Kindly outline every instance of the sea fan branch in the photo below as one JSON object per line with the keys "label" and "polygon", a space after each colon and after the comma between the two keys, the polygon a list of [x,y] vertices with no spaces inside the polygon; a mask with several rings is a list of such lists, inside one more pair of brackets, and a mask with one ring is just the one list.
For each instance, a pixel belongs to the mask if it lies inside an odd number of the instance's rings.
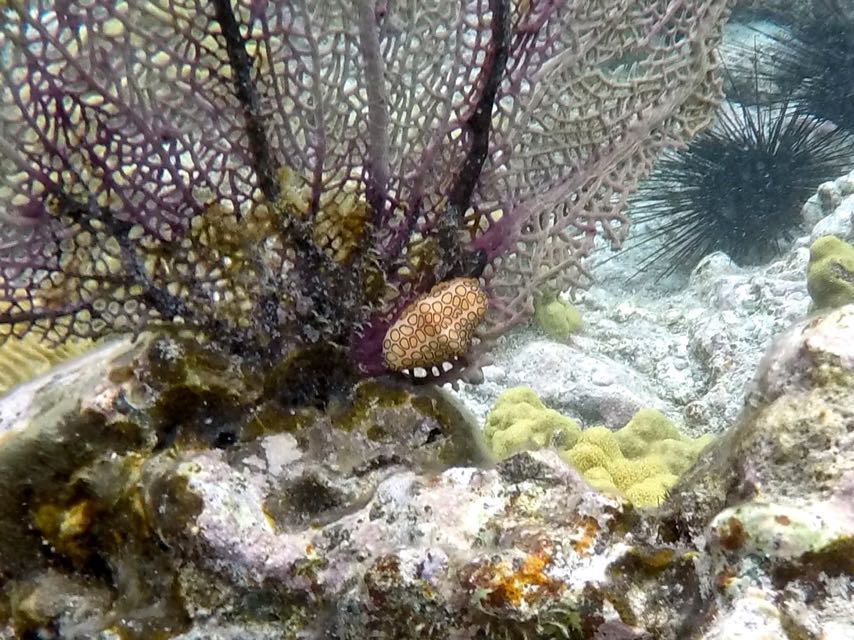
{"label": "sea fan branch", "polygon": [[389,145],[389,130],[388,99],[385,83],[384,62],[381,56],[375,8],[375,0],[356,0],[358,15],[358,26],[360,50],[364,61],[365,84],[367,95],[368,127],[368,167],[369,173],[366,189],[366,198],[374,212],[374,220],[379,222],[385,207],[385,196],[389,173],[388,149]]}
{"label": "sea fan branch", "polygon": [[242,105],[250,147],[253,159],[253,168],[257,177],[259,186],[268,201],[273,202],[278,199],[279,190],[275,175],[275,169],[263,122],[262,123],[259,97],[251,78],[251,63],[246,51],[245,40],[240,33],[240,28],[231,7],[231,0],[212,0],[225,44],[232,71],[235,94]]}

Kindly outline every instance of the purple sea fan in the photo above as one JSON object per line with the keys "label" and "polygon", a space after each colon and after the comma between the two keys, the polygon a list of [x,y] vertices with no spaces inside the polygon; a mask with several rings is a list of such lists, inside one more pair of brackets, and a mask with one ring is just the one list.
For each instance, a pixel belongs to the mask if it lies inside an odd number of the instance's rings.
{"label": "purple sea fan", "polygon": [[[720,97],[715,49],[730,0],[149,0],[131,3],[100,0],[19,0],[8,4],[0,19],[0,241],[0,328],[5,336],[37,330],[50,341],[175,324],[223,348],[269,363],[312,344],[331,347],[364,375],[386,370],[381,347],[387,330],[419,296],[454,278],[477,278],[490,306],[467,352],[457,353],[449,375],[460,375],[489,340],[529,316],[535,292],[583,284],[587,276],[580,263],[599,235],[618,247],[629,227],[621,212],[628,193],[662,150],[682,144],[706,124]],[[441,375],[441,361],[423,367]]]}

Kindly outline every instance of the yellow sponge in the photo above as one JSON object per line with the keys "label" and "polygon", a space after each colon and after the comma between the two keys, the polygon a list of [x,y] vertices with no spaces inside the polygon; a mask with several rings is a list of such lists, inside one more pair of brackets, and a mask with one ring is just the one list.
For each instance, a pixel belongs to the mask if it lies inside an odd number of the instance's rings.
{"label": "yellow sponge", "polygon": [[484,431],[484,436],[487,446],[497,457],[502,458],[522,450],[538,449],[551,446],[562,449],[573,447],[582,431],[576,422],[549,408],[545,407],[533,391],[526,387],[516,387],[508,390],[501,394],[487,416]]}
{"label": "yellow sponge", "polygon": [[639,410],[625,426],[615,432],[598,425],[581,431],[576,422],[545,406],[531,389],[523,386],[504,391],[488,415],[484,431],[486,442],[496,457],[506,457],[520,450],[554,447],[566,461],[574,467],[591,486],[603,492],[621,494],[635,505],[650,506],[659,504],[680,476],[692,466],[702,450],[713,438],[709,435],[694,439],[685,438],[670,420],[657,410],[646,408]]}

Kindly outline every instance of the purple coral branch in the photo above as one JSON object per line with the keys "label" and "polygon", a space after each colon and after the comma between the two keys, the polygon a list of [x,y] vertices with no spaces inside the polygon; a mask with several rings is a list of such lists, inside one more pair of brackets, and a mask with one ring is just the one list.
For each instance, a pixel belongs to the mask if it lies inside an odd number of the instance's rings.
{"label": "purple coral branch", "polygon": [[481,87],[480,96],[474,104],[471,114],[466,118],[464,124],[470,135],[471,143],[467,154],[449,194],[446,215],[463,215],[470,202],[489,151],[489,138],[491,129],[493,108],[500,83],[503,76],[509,52],[509,12],[507,0],[490,0],[489,5],[492,11],[491,38],[486,57],[477,82]]}
{"label": "purple coral branch", "polygon": [[510,34],[510,16],[508,0],[490,0],[489,4],[492,14],[490,43],[476,85],[480,87],[480,95],[474,103],[472,110],[463,123],[470,142],[468,150],[449,193],[446,207],[439,220],[437,233],[440,250],[444,254],[443,267],[446,272],[433,274],[436,280],[441,280],[450,275],[480,275],[485,262],[477,257],[469,264],[464,264],[466,258],[460,245],[459,233],[465,226],[464,219],[489,152],[489,144],[495,101],[504,73],[509,54]]}
{"label": "purple coral branch", "polygon": [[367,94],[368,124],[368,177],[366,189],[366,198],[374,213],[375,223],[380,223],[385,206],[385,196],[389,175],[388,149],[389,145],[389,125],[388,100],[384,70],[385,66],[380,49],[375,0],[356,0],[360,52],[364,60],[365,88]]}
{"label": "purple coral branch", "polygon": [[[42,152],[60,163],[64,172],[80,182],[80,177],[71,156],[75,151],[85,155],[85,161],[98,170],[106,188],[119,198],[125,207],[125,214],[136,209],[134,198],[144,190],[148,198],[150,191],[145,188],[156,182],[159,188],[152,193],[148,206],[162,217],[183,222],[187,212],[194,214],[201,209],[192,196],[191,189],[181,178],[177,153],[170,157],[157,147],[171,128],[158,123],[142,105],[114,97],[108,84],[96,77],[56,34],[27,12],[18,11],[20,22],[39,35],[43,42],[56,50],[65,66],[60,73],[71,69],[79,80],[70,86],[54,73],[37,49],[30,48],[21,38],[6,34],[16,45],[16,52],[26,61],[29,104],[24,103],[19,92],[12,93],[12,99],[22,119],[39,140]],[[129,135],[114,136],[116,132],[102,125],[107,118],[105,108],[85,104],[81,97],[86,94],[97,95],[116,112],[112,117],[132,126],[143,142],[132,145],[134,161],[144,168],[155,155],[159,160],[159,171],[169,173],[173,187],[165,188],[161,179],[144,184],[138,181],[155,174],[136,173],[135,180],[127,180],[126,188],[119,187],[113,177],[123,169],[108,166],[102,153],[95,150],[97,144],[108,148],[115,142],[127,144]],[[41,163],[37,155],[28,155],[31,182],[39,182],[47,193],[61,193],[66,185],[49,177],[47,172],[37,170]],[[108,78],[115,74],[111,58],[93,44],[88,62]],[[70,113],[74,108],[79,109],[79,121],[95,131],[95,139],[89,139],[78,134]],[[135,220],[155,236],[160,235],[155,218],[139,215]],[[38,109],[42,110],[41,117],[48,122],[55,120],[55,141],[49,137],[50,127],[40,126]],[[128,88],[138,90],[131,76],[127,76]],[[66,108],[63,99],[71,99],[73,107]],[[127,50],[121,50],[122,59],[127,59]],[[4,79],[12,85],[4,68]],[[37,207],[30,204],[27,209],[36,211]],[[42,207],[37,216],[43,218],[44,212]],[[6,156],[13,159],[17,154],[13,153]]]}
{"label": "purple coral branch", "polygon": [[251,77],[251,62],[246,51],[245,42],[232,9],[230,0],[212,0],[216,13],[217,20],[220,25],[233,75],[235,94],[242,106],[253,163],[253,168],[257,178],[259,187],[269,201],[275,201],[278,197],[279,189],[276,179],[273,159],[261,118],[260,100]]}

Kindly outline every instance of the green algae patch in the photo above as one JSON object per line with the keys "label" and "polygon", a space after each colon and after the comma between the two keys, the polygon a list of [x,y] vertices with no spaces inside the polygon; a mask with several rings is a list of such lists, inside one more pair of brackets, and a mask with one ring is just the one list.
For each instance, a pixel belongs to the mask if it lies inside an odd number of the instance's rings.
{"label": "green algae patch", "polygon": [[483,466],[492,461],[491,455],[483,445],[477,422],[445,391],[386,380],[368,380],[357,384],[348,398],[339,400],[324,411],[315,409],[302,413],[303,423],[282,438],[262,439],[261,446],[279,444],[287,448],[292,459],[286,472],[275,471],[271,480],[275,488],[265,500],[263,509],[278,531],[294,531],[330,523],[363,507],[372,497],[378,484],[391,473],[405,469],[418,473],[432,474],[441,472],[452,466]]}
{"label": "green algae patch", "polygon": [[380,441],[387,436],[380,425],[370,420],[371,414],[378,410],[399,408],[408,405],[413,397],[405,387],[392,384],[384,384],[377,381],[369,380],[356,386],[348,403],[332,416],[332,424],[337,428],[347,431],[357,430],[369,423],[370,438],[375,441]]}
{"label": "green algae patch", "polygon": [[[99,620],[97,628],[111,629],[118,637],[133,640],[168,638],[189,625],[182,602],[176,591],[176,567],[152,529],[138,490],[140,468],[148,456],[134,452],[148,450],[151,441],[142,430],[127,421],[111,422],[95,411],[83,411],[78,419],[56,424],[56,430],[26,431],[7,440],[0,451],[0,459],[8,456],[28,466],[27,470],[0,460],[0,467],[6,472],[16,472],[17,482],[3,482],[2,499],[4,513],[14,504],[19,512],[16,531],[4,531],[0,545],[3,567],[22,579],[10,578],[2,592],[11,624],[20,637],[39,636],[56,625],[56,618],[71,615],[54,601],[55,582],[59,580],[70,589],[79,589],[84,602],[107,597],[112,604],[100,608],[112,612],[112,617]],[[110,586],[120,575],[124,597],[112,603],[113,595],[99,585]],[[43,573],[49,567],[61,567],[71,571],[68,577]],[[15,526],[10,518],[3,518],[3,528]]]}
{"label": "green algae patch", "polygon": [[[489,461],[489,454],[484,447],[475,421],[455,399],[443,390],[426,387],[415,387],[388,381],[368,380],[360,383],[354,389],[351,400],[329,412],[331,424],[336,428],[345,432],[364,435],[373,445],[398,448],[407,443],[430,452],[427,457],[413,451],[422,462],[436,469],[452,466],[481,465]],[[410,452],[401,451],[401,457],[410,458]]]}
{"label": "green algae patch", "polygon": [[286,408],[314,407],[324,409],[346,394],[352,387],[357,379],[356,375],[350,364],[345,350],[332,344],[320,344],[296,349],[288,355],[269,372],[264,372],[263,393],[265,398],[274,399]]}
{"label": "green algae patch", "polygon": [[[41,420],[24,431],[12,435],[4,440],[0,449],[0,509],[5,515],[0,524],[0,565],[11,571],[38,563],[41,556],[39,529],[39,520],[45,524],[53,518],[65,517],[57,513],[55,517],[48,506],[63,498],[56,493],[67,485],[77,470],[93,462],[106,451],[120,454],[144,443],[144,436],[127,423],[110,424],[104,416],[93,411],[84,411],[75,417],[63,416],[63,409],[44,413]],[[52,508],[62,512],[67,511],[66,506]],[[73,519],[78,520],[83,517],[82,513]]]}
{"label": "green algae patch", "polygon": [[157,434],[159,448],[177,447],[181,449],[220,448],[278,433],[294,433],[322,418],[330,410],[338,409],[353,388],[353,379],[341,365],[342,354],[336,347],[316,346],[299,349],[269,371],[256,369],[251,363],[210,350],[183,338],[162,334],[154,337],[135,371],[136,378],[155,392],[146,400],[140,416]]}
{"label": "green algae patch", "polygon": [[251,408],[242,403],[240,399],[228,389],[216,386],[207,388],[188,385],[176,385],[159,394],[156,403],[149,409],[149,415],[158,438],[158,449],[176,446],[185,449],[214,447],[221,448],[235,443],[240,436]]}
{"label": "green algae patch", "polygon": [[679,558],[673,549],[665,547],[659,548],[644,548],[634,547],[629,550],[617,561],[608,568],[610,573],[629,576],[640,575],[650,579],[655,578],[670,567]]}
{"label": "green algae patch", "polygon": [[[178,539],[202,508],[201,502],[181,477],[167,476],[151,481],[152,470],[183,452],[237,444],[249,422],[258,415],[252,403],[263,394],[263,376],[247,371],[237,360],[201,350],[191,343],[168,336],[144,336],[137,344],[104,345],[64,365],[61,372],[35,380],[5,398],[3,431],[0,435],[0,556],[0,619],[19,637],[47,637],[81,627],[127,640],[171,638],[189,627],[185,593],[209,590],[209,576],[187,577],[163,539]],[[234,602],[237,591],[230,587],[228,602]],[[274,399],[265,403],[286,412]],[[73,602],[57,594],[73,594]]]}
{"label": "green algae patch", "polygon": [[283,407],[276,401],[264,401],[251,410],[241,434],[241,441],[252,441],[267,435],[298,432],[316,420],[319,412],[312,408],[298,408],[291,409]]}
{"label": "green algae patch", "polygon": [[136,374],[140,381],[159,391],[183,384],[198,387],[227,387],[235,394],[252,398],[258,395],[261,389],[261,376],[253,374],[250,368],[244,365],[239,359],[206,347],[193,340],[164,333],[160,333],[152,336],[144,355],[137,364]]}

